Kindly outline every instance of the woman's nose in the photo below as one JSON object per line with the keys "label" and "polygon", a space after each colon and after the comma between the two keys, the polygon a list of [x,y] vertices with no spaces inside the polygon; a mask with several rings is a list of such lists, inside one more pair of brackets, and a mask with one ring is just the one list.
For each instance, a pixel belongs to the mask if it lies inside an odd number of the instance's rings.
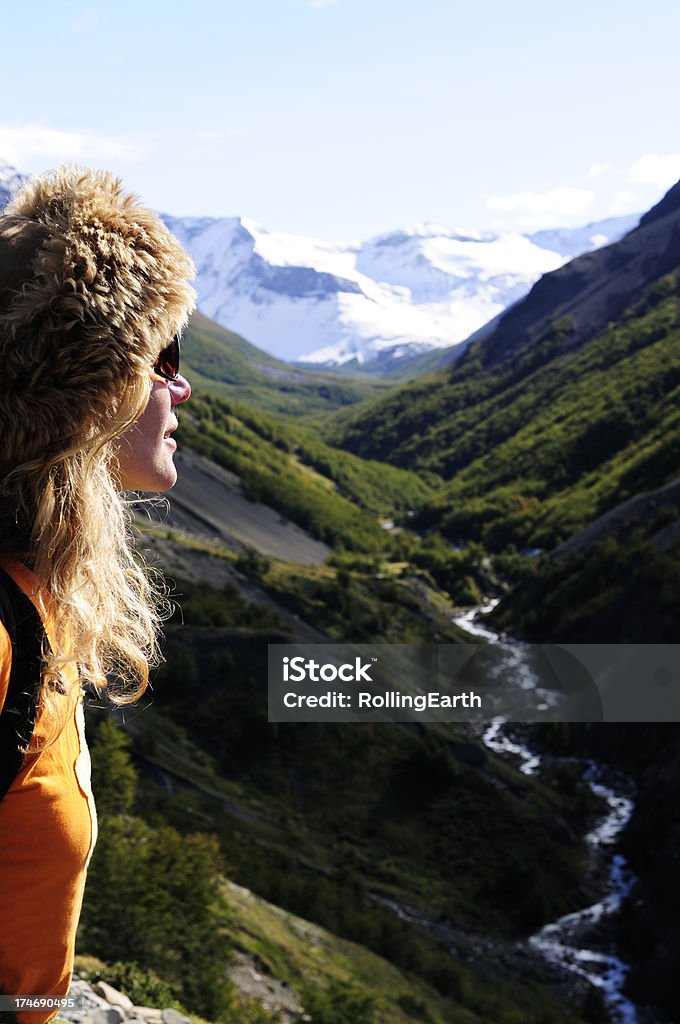
{"label": "woman's nose", "polygon": [[179,404],[188,400],[191,395],[191,387],[187,379],[180,374],[175,380],[169,383],[169,388],[171,395],[173,405]]}

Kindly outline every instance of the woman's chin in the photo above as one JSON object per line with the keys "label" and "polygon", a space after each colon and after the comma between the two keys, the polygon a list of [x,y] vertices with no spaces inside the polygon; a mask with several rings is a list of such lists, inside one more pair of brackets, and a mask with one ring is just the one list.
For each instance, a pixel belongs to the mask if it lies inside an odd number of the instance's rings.
{"label": "woman's chin", "polygon": [[177,481],[177,471],[171,459],[169,464],[156,467],[145,467],[143,472],[126,474],[122,482],[122,491],[137,491],[149,493],[163,493],[171,489]]}

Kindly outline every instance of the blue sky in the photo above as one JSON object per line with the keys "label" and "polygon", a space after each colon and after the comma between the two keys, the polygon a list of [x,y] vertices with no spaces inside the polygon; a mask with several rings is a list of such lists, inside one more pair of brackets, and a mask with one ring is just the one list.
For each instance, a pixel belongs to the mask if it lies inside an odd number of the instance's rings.
{"label": "blue sky", "polygon": [[195,0],[183,3],[119,0],[115,5],[74,0],[43,0],[3,10],[5,102],[0,113],[0,157],[31,173],[65,160],[112,168],[153,207],[178,215],[248,215],[269,228],[333,239],[362,238],[417,222],[432,221],[449,227],[526,229],[575,224],[650,207],[680,175],[678,125],[680,5],[664,0],[597,0],[547,4],[544,0],[465,0]]}

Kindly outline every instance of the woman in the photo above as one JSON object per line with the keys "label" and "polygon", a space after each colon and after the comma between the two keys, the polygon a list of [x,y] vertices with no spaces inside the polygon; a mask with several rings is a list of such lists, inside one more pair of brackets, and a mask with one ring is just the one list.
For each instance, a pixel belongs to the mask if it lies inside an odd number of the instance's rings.
{"label": "woman", "polygon": [[[175,483],[175,407],[190,396],[190,385],[179,374],[179,336],[193,307],[193,267],[188,256],[155,214],[137,204],[108,173],[64,168],[29,183],[0,215],[0,566],[5,572],[5,588],[27,596],[41,615],[35,622],[43,653],[36,661],[36,716],[34,728],[18,732],[18,753],[6,742],[4,751],[17,759],[0,806],[0,992],[9,995],[63,996],[68,991],[86,868],[97,835],[82,717],[82,684],[86,680],[108,693],[116,704],[137,699],[147,686],[149,666],[158,660],[157,633],[165,608],[162,589],[132,551],[123,490],[165,491]],[[10,722],[9,696],[16,691],[9,629],[0,624],[0,708]],[[40,1024],[57,1012],[50,1007],[37,1012],[18,1011],[18,1020]],[[15,638],[15,671],[29,675]],[[30,692],[30,678],[18,688]]]}

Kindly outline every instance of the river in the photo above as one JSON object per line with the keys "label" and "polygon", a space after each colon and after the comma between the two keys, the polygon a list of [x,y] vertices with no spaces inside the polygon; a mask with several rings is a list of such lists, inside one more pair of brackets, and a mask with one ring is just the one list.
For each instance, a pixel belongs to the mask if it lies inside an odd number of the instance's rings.
{"label": "river", "polygon": [[[628,966],[610,949],[592,948],[593,930],[618,912],[635,879],[624,857],[614,849],[633,812],[632,786],[627,779],[614,779],[604,767],[592,761],[582,761],[584,776],[591,789],[603,802],[606,809],[585,838],[594,861],[604,862],[606,882],[601,900],[546,925],[529,938],[529,944],[549,962],[584,978],[601,990],[611,1024],[641,1024],[639,1011],[623,992]],[[492,610],[496,602],[489,603],[454,618],[455,623],[475,636],[505,647],[512,671],[523,688],[532,685],[526,674],[530,671],[522,658],[521,646],[509,642],[479,622],[479,616]],[[506,719],[495,717],[483,734],[483,743],[494,752],[513,755],[518,759],[520,771],[528,775],[540,773],[541,758],[522,742],[508,736]]]}

